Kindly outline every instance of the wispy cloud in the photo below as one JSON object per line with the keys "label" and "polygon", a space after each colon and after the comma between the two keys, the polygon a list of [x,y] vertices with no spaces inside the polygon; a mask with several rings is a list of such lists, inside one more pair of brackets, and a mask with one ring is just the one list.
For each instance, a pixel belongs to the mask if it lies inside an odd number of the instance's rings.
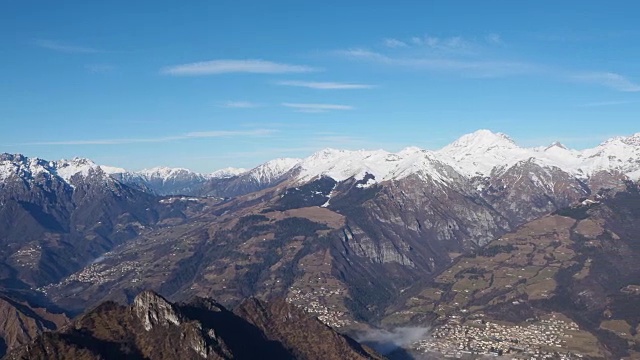
{"label": "wispy cloud", "polygon": [[226,101],[220,105],[221,107],[230,108],[246,109],[247,108],[256,108],[262,106],[261,104],[253,102],[247,101]]}
{"label": "wispy cloud", "polygon": [[337,110],[351,110],[355,108],[353,106],[345,105],[331,104],[297,103],[282,103],[283,106],[295,109],[300,112],[317,113],[330,111]]}
{"label": "wispy cloud", "polygon": [[93,73],[108,73],[114,71],[116,67],[114,65],[108,64],[87,64],[89,65],[85,65],[85,68],[88,72]]}
{"label": "wispy cloud", "polygon": [[[348,59],[379,64],[392,67],[453,74],[479,78],[500,77],[519,75],[542,75],[557,81],[568,81],[602,86],[615,90],[625,92],[640,92],[640,84],[618,73],[593,71],[589,72],[581,72],[571,69],[525,61],[504,60],[504,55],[488,51],[463,53],[452,51],[456,49],[464,49],[477,48],[478,42],[471,42],[460,37],[444,38],[429,36],[412,38],[407,44],[446,51],[425,51],[386,49],[386,51],[375,51],[365,48],[355,48],[336,51],[338,55]],[[499,34],[488,34],[484,40],[484,44],[502,45],[503,41]]]}
{"label": "wispy cloud", "polygon": [[255,130],[239,131],[219,130],[211,131],[189,132],[181,135],[149,138],[127,138],[105,139],[74,140],[34,142],[19,144],[24,146],[33,145],[116,145],[142,143],[159,143],[183,140],[209,138],[251,137],[263,137],[270,136],[278,131],[271,129],[253,129]]}
{"label": "wispy cloud", "polygon": [[348,49],[350,50],[338,51],[338,54],[354,60],[369,61],[391,66],[419,69],[431,71],[443,71],[464,72],[468,75],[486,77],[492,77],[523,73],[528,73],[541,70],[540,66],[526,62],[486,60],[478,59],[443,57],[434,57],[430,56],[416,57],[392,56],[364,49]]}
{"label": "wispy cloud", "polygon": [[433,50],[448,51],[452,51],[469,50],[473,44],[469,41],[460,36],[448,37],[441,37],[429,35],[419,37],[415,36],[410,39],[410,43],[414,45],[429,48]]}
{"label": "wispy cloud", "polygon": [[320,71],[320,69],[310,66],[279,63],[257,59],[237,60],[224,59],[222,60],[216,60],[183,64],[167,67],[161,70],[161,73],[169,75],[182,76],[212,75],[230,73],[245,73],[268,74],[297,73],[304,73]]}
{"label": "wispy cloud", "polygon": [[370,89],[376,87],[375,85],[365,84],[352,83],[330,82],[320,82],[298,81],[280,81],[275,84],[287,86],[304,87],[313,89],[328,90],[356,89]]}
{"label": "wispy cloud", "polygon": [[38,39],[34,42],[36,46],[46,49],[59,52],[68,53],[81,53],[88,54],[101,53],[105,51],[96,48],[74,45],[57,41],[51,40],[42,39]]}
{"label": "wispy cloud", "polygon": [[624,92],[640,92],[640,84],[634,82],[622,75],[610,72],[587,72],[572,75],[570,78],[575,81],[600,85],[616,90]]}
{"label": "wispy cloud", "polygon": [[401,39],[391,37],[382,39],[382,45],[387,48],[391,49],[400,50],[418,49],[432,53],[447,54],[470,55],[482,52],[492,47],[505,45],[500,35],[496,33],[490,33],[484,36],[470,38],[466,38],[462,36],[438,36],[429,34]]}
{"label": "wispy cloud", "polygon": [[391,48],[401,48],[408,47],[408,45],[406,42],[393,38],[384,38],[383,41],[384,46]]}

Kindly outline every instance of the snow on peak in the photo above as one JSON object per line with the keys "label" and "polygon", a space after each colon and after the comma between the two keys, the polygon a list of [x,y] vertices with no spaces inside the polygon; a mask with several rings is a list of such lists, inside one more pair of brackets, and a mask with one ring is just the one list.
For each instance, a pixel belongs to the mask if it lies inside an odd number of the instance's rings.
{"label": "snow on peak", "polygon": [[561,143],[557,141],[556,141],[554,142],[544,149],[544,151],[552,151],[557,148],[567,150],[569,149]]}
{"label": "snow on peak", "polygon": [[248,171],[247,174],[252,178],[259,183],[269,183],[279,178],[291,170],[300,163],[301,159],[295,158],[278,158],[262,164]]}
{"label": "snow on peak", "polygon": [[487,130],[480,130],[474,133],[466,135],[435,153],[439,158],[467,176],[488,176],[493,169],[509,167],[521,161],[533,159],[542,166],[554,166],[579,177],[589,176],[595,172],[602,170],[615,170],[623,172],[633,179],[640,178],[640,133],[627,137],[614,137],[604,142],[595,148],[579,151],[567,148],[559,142],[555,142],[546,147],[530,148],[520,148],[510,138],[502,134],[495,134]]}
{"label": "snow on peak", "polygon": [[99,164],[100,167],[105,173],[110,175],[121,174],[127,173],[127,170],[123,168],[110,166],[100,165]]}
{"label": "snow on peak", "polygon": [[489,130],[481,129],[469,134],[464,135],[446,147],[455,148],[489,150],[496,147],[509,148],[516,148],[518,147],[512,139],[503,133],[495,133]]}
{"label": "snow on peak", "polygon": [[626,144],[632,146],[640,147],[640,132],[632,135],[623,139],[622,141]]}
{"label": "snow on peak", "polygon": [[411,146],[401,150],[398,154],[398,155],[403,156],[409,156],[415,154],[425,153],[428,151],[415,146]]}
{"label": "snow on peak", "polygon": [[446,181],[446,176],[442,170],[445,166],[434,157],[433,153],[414,147],[403,150],[397,153],[392,153],[382,150],[369,151],[365,150],[349,151],[345,150],[335,151],[322,150],[303,160],[298,167],[299,171],[296,179],[300,182],[306,182],[322,176],[330,177],[337,181],[343,181],[352,177],[360,181],[368,174],[373,175],[376,182],[401,179],[413,174],[427,175],[434,179],[441,181]]}
{"label": "snow on peak", "polygon": [[96,174],[105,174],[108,172],[103,169],[116,172],[125,170],[106,166],[103,168],[89,159],[76,157],[70,160],[64,159],[57,161],[48,161],[38,158],[30,158],[20,154],[10,155],[12,154],[0,154],[0,180],[4,180],[12,176],[31,178],[43,173],[47,176],[57,176],[63,179],[67,183],[71,185],[71,180],[74,176],[78,175],[86,177],[93,173]]}
{"label": "snow on peak", "polygon": [[506,135],[501,133],[494,133],[488,130],[478,130],[476,132],[462,136],[457,140],[441,149],[436,152],[439,157],[462,173],[469,176],[482,175],[488,175],[492,169],[498,166],[511,165],[519,161],[527,158],[531,156],[531,151],[518,147],[513,140]]}
{"label": "snow on peak", "polygon": [[581,152],[583,159],[582,167],[587,175],[600,170],[616,170],[626,174],[626,175],[635,180],[640,179],[640,132],[628,137],[614,137],[602,143],[594,148],[585,150]]}
{"label": "snow on peak", "polygon": [[185,168],[156,167],[152,167],[154,168],[144,169],[136,173],[149,179],[156,178],[162,178],[164,179],[182,175],[189,174],[195,174],[195,173]]}
{"label": "snow on peak", "polygon": [[51,173],[54,163],[50,163],[44,160],[36,158],[29,158],[19,154],[10,154],[4,153],[0,155],[0,180],[5,180],[11,177],[21,177],[28,176],[32,177],[40,173]]}
{"label": "snow on peak", "polygon": [[100,167],[92,161],[88,159],[76,157],[70,160],[63,159],[54,163],[56,173],[68,183],[74,175],[80,174],[84,177],[88,176],[91,171],[102,171]]}
{"label": "snow on peak", "polygon": [[228,167],[226,168],[220,169],[215,171],[208,175],[208,177],[213,178],[220,178],[218,179],[228,178],[240,175],[241,174],[247,172],[247,169],[242,168],[238,168]]}
{"label": "snow on peak", "polygon": [[311,155],[308,159],[315,161],[323,161],[325,160],[334,158],[343,154],[347,152],[347,150],[341,150],[330,148],[325,148]]}

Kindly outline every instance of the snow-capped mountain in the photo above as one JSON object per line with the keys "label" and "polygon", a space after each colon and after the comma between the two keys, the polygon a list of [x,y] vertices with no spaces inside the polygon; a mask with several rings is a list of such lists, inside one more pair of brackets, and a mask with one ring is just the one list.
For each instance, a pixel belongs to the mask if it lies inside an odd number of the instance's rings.
{"label": "snow-capped mountain", "polygon": [[301,162],[301,159],[295,158],[279,158],[267,162],[256,167],[243,174],[249,177],[258,183],[272,183],[284,175]]}
{"label": "snow-capped mountain", "polygon": [[531,153],[525,149],[518,147],[514,141],[506,135],[499,133],[494,133],[488,130],[479,130],[473,133],[464,135],[454,142],[435,152],[436,156],[448,163],[462,173],[468,176],[483,175],[488,175],[496,166],[511,165],[519,161],[531,157]]}
{"label": "snow-capped mountain", "polygon": [[[548,146],[527,148],[519,146],[507,135],[486,130],[478,130],[459,139],[439,150],[431,151],[410,147],[396,153],[380,150],[359,150],[355,151],[331,149],[321,150],[304,159],[292,158],[280,158],[269,161],[249,170],[238,168],[224,168],[207,175],[180,168],[157,167],[136,172],[129,172],[120,168],[98,165],[88,159],[76,158],[71,160],[49,161],[17,155],[4,154],[0,159],[0,181],[12,176],[33,177],[42,174],[57,176],[72,185],[71,179],[75,176],[85,177],[92,173],[106,174],[119,181],[153,191],[161,195],[177,194],[194,195],[215,194],[221,196],[236,195],[264,188],[288,179],[304,183],[323,176],[329,177],[339,182],[351,178],[361,180],[368,174],[373,176],[370,183],[401,179],[414,175],[443,183],[451,183],[461,176],[471,179],[476,177],[487,178],[495,171],[503,173],[513,166],[523,162],[532,162],[544,168],[557,168],[583,181],[601,171],[619,172],[634,180],[640,179],[640,133],[627,137],[612,138],[593,148],[578,151],[569,149],[557,142]],[[215,191],[218,186],[236,189],[232,191]]]}
{"label": "snow-capped mountain", "polygon": [[206,178],[200,174],[184,168],[155,167],[154,168],[146,169],[137,172],[135,173],[143,177],[149,181],[160,181],[165,182],[175,180],[191,179],[196,180],[203,180]]}
{"label": "snow-capped mountain", "polygon": [[301,182],[306,182],[321,176],[330,177],[339,182],[352,178],[361,180],[368,174],[375,178],[369,180],[369,183],[401,179],[413,174],[427,176],[441,182],[450,182],[453,176],[447,165],[436,158],[432,152],[413,147],[409,147],[397,153],[392,153],[382,150],[368,151],[364,150],[350,151],[346,150],[324,149],[303,160],[294,168],[297,172],[296,181]]}
{"label": "snow-capped mountain", "polygon": [[640,132],[628,137],[616,137],[608,140],[593,149],[588,149],[581,152],[581,156],[582,164],[581,168],[585,174],[589,175],[597,171],[606,170],[616,170],[622,172],[632,179],[636,180],[640,178]]}
{"label": "snow-capped mountain", "polygon": [[221,179],[235,177],[233,176],[238,176],[248,171],[244,168],[240,168],[228,167],[226,168],[220,169],[213,172],[206,177],[215,179],[217,178]]}
{"label": "snow-capped mountain", "polygon": [[200,193],[200,188],[208,181],[218,179],[225,179],[232,178],[246,172],[246,169],[238,168],[226,168],[215,171],[210,174],[203,174],[195,172],[185,168],[156,167],[133,172],[129,172],[123,169],[107,172],[113,177],[124,183],[148,190],[160,195],[195,195]]}
{"label": "snow-capped mountain", "polygon": [[[108,174],[102,167],[87,159],[75,158],[70,160],[50,161],[18,155],[0,154],[0,248],[4,250],[3,264],[19,268],[20,281],[26,281],[32,284],[41,284],[67,275],[71,271],[85,265],[87,261],[122,242],[134,236],[146,226],[154,223],[161,217],[156,209],[162,206],[155,197],[146,192],[125,185]],[[24,260],[8,259],[8,254],[15,256],[26,252],[33,255]],[[115,171],[112,167],[106,171]]]}
{"label": "snow-capped mountain", "polygon": [[488,130],[480,130],[471,134],[465,135],[453,143],[435,152],[435,155],[467,176],[488,176],[495,168],[508,168],[522,161],[532,160],[543,166],[557,167],[575,176],[584,179],[599,171],[618,171],[635,180],[640,179],[640,133],[627,137],[617,137],[606,141],[594,148],[580,151],[568,149],[561,144],[556,142],[547,147],[527,148],[520,147],[504,134],[494,133]]}
{"label": "snow-capped mountain", "polygon": [[611,139],[594,148],[580,151],[569,149],[557,142],[545,147],[531,148],[520,147],[507,135],[486,130],[480,130],[463,136],[454,142],[437,151],[431,151],[410,147],[396,153],[379,150],[368,151],[364,150],[353,151],[330,149],[324,149],[302,160],[294,169],[297,173],[295,178],[299,182],[306,182],[321,176],[330,177],[337,181],[343,181],[349,178],[363,179],[366,174],[374,175],[375,182],[401,179],[413,174],[428,175],[439,182],[450,182],[458,174],[453,174],[449,167],[468,178],[490,176],[493,171],[503,172],[515,165],[527,161],[531,161],[545,168],[558,168],[580,179],[585,179],[599,171],[619,171],[634,179],[640,179],[640,133],[629,137],[622,137]]}
{"label": "snow-capped mountain", "polygon": [[112,179],[107,175],[111,173],[123,172],[123,169],[107,166],[103,167],[96,164],[91,160],[77,157],[70,160],[49,161],[37,158],[31,158],[18,154],[6,154],[0,154],[0,181],[8,181],[12,179],[35,179],[41,176],[45,178],[57,177],[61,179],[70,186],[74,186],[75,179],[80,179],[92,176],[96,176],[105,181]]}
{"label": "snow-capped mountain", "polygon": [[205,176],[184,168],[155,167],[154,168],[146,169],[130,174],[122,179],[127,183],[134,184],[145,187],[160,195],[181,194],[188,194],[208,179]]}

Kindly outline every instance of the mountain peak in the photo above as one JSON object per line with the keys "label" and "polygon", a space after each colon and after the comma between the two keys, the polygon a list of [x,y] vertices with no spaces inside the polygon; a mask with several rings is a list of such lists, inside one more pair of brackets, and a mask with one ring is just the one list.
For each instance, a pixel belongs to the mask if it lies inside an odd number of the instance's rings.
{"label": "mountain peak", "polygon": [[145,330],[150,331],[155,325],[167,326],[170,324],[177,325],[181,324],[180,315],[174,305],[169,302],[161,296],[154,292],[149,290],[146,290],[136,296],[132,306],[133,311],[142,321]]}
{"label": "mountain peak", "polygon": [[332,148],[325,148],[312,154],[309,158],[310,159],[314,159],[319,160],[328,159],[345,152],[345,150],[340,150]]}
{"label": "mountain peak", "polygon": [[79,157],[75,157],[70,160],[64,160],[66,159],[61,160],[61,162],[65,162],[77,165],[95,165],[95,164],[92,160],[85,158]]}
{"label": "mountain peak", "polygon": [[513,140],[508,136],[502,133],[495,133],[486,129],[483,129],[464,135],[455,141],[449,146],[460,148],[462,147],[467,148],[485,149],[497,146],[501,146],[511,148],[517,148],[517,146]]}
{"label": "mountain peak", "polygon": [[92,161],[85,158],[75,157],[70,160],[63,159],[59,161],[53,163],[55,168],[55,173],[66,181],[69,182],[74,175],[80,174],[84,177],[88,176],[92,172],[103,172],[103,170],[96,164]]}
{"label": "mountain peak", "polygon": [[247,172],[247,169],[243,168],[240,168],[229,167],[225,168],[219,169],[209,174],[210,179],[211,178],[228,178],[240,175],[241,174]]}
{"label": "mountain peak", "polygon": [[416,146],[410,146],[401,150],[398,154],[402,156],[402,155],[407,156],[413,154],[417,154],[427,152],[427,151]]}
{"label": "mountain peak", "polygon": [[640,147],[640,132],[632,135],[623,139],[623,142],[628,145],[638,147]]}
{"label": "mountain peak", "polygon": [[155,167],[141,170],[137,173],[147,176],[167,177],[174,174],[181,173],[195,173],[190,170],[185,168],[177,168],[165,167],[159,166],[161,167]]}
{"label": "mountain peak", "polygon": [[248,173],[253,179],[259,183],[268,183],[273,181],[288,172],[300,163],[301,159],[293,158],[278,158],[262,164],[250,170]]}
{"label": "mountain peak", "polygon": [[527,150],[519,147],[513,140],[503,133],[495,133],[489,130],[483,129],[464,135],[452,143],[437,151],[436,154],[444,158],[447,163],[457,168],[458,171],[469,176],[475,176],[479,175],[486,176],[497,166],[503,166],[506,164],[513,164],[518,161],[527,158],[531,156]]}
{"label": "mountain peak", "polygon": [[555,148],[563,149],[564,150],[568,150],[568,148],[561,143],[557,141],[555,141],[544,149],[544,151],[546,151]]}

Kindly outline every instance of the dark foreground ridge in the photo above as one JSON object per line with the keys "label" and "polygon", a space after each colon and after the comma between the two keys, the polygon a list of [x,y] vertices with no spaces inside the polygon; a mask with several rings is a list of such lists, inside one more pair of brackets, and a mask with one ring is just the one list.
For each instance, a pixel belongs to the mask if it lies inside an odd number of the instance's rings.
{"label": "dark foreground ridge", "polygon": [[125,306],[112,302],[106,302],[85,314],[58,332],[46,332],[32,342],[13,351],[5,358],[13,360],[60,359],[143,359],[148,360],[177,359],[383,359],[374,351],[335,331],[283,300],[276,300],[268,303],[252,298],[245,300],[232,312],[210,299],[197,298],[188,303],[174,304],[152,291],[145,291],[138,295],[131,306]]}

